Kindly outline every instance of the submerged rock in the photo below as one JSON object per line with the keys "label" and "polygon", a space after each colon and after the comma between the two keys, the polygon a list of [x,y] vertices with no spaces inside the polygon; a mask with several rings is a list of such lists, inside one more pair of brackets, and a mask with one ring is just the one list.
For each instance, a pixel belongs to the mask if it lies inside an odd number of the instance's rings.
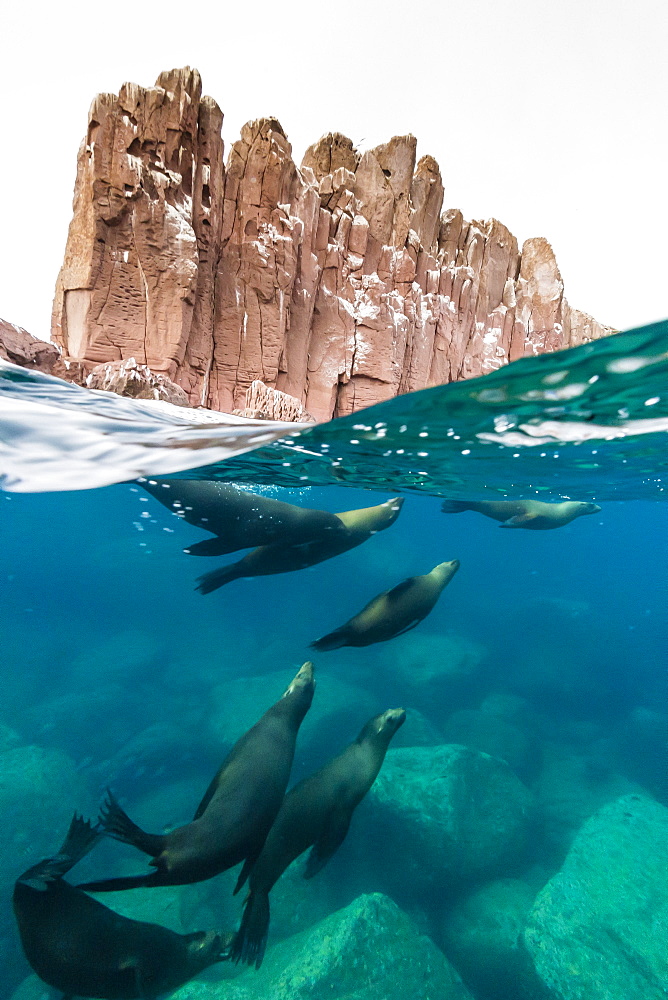
{"label": "submerged rock", "polygon": [[545,845],[550,855],[560,864],[582,824],[601,807],[623,795],[643,791],[640,787],[619,774],[602,772],[599,761],[586,755],[577,755],[556,744],[545,744],[544,749],[544,765],[533,788],[544,822]]}
{"label": "submerged rock", "polygon": [[481,751],[505,761],[520,777],[525,778],[531,773],[536,761],[536,749],[533,743],[518,727],[491,713],[473,709],[462,709],[449,716],[444,726],[444,735],[447,742],[461,744]]}
{"label": "submerged rock", "polygon": [[587,821],[577,836],[560,872],[539,892],[527,923],[525,942],[539,976],[547,988],[550,1000],[664,1000],[668,991],[668,879],[668,809],[644,796],[630,795],[607,805]]}
{"label": "submerged rock", "polygon": [[545,995],[523,941],[524,928],[535,897],[535,891],[525,882],[514,879],[501,879],[487,884],[471,892],[446,915],[442,925],[442,940],[446,953],[469,986],[487,1000],[538,1000]]}
{"label": "submerged rock", "polygon": [[455,705],[475,687],[480,667],[486,652],[483,646],[465,637],[454,634],[412,633],[412,641],[406,646],[385,645],[379,654],[388,689],[395,695],[421,711],[437,725],[443,725],[446,713],[442,707]]}
{"label": "submerged rock", "polygon": [[379,894],[360,896],[347,907],[332,914],[311,929],[288,939],[269,949],[260,972],[249,970],[232,982],[216,985],[195,980],[174,994],[173,1000],[277,1000],[425,1000],[471,1000],[470,994],[444,956],[428,938],[420,934],[410,919],[388,898]]}
{"label": "submerged rock", "polygon": [[433,747],[416,747],[389,750],[380,774],[365,801],[360,807],[350,837],[357,852],[364,854],[366,867],[376,884],[404,898],[442,898],[451,886],[458,886],[487,875],[506,873],[523,855],[533,816],[532,795],[504,762],[483,753],[455,744]]}

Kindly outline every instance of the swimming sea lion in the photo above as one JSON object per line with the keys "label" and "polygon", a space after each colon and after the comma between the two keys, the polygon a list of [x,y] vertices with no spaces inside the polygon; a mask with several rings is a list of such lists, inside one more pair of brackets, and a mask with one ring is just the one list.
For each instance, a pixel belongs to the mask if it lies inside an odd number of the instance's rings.
{"label": "swimming sea lion", "polygon": [[444,500],[441,510],[445,513],[457,513],[469,510],[475,511],[501,522],[501,527],[510,528],[523,528],[541,530],[557,528],[569,523],[579,516],[595,513],[601,510],[600,506],[594,503],[573,501],[550,503],[528,499],[515,501],[481,501],[475,502]]}
{"label": "swimming sea lion", "polygon": [[285,544],[303,543],[341,530],[341,524],[334,513],[306,508],[248,492],[234,486],[215,481],[202,480],[161,479],[141,482],[143,488],[170,510],[189,523],[213,533],[215,537],[192,544],[185,550],[189,555],[212,556],[223,555],[240,549],[278,542]]}
{"label": "swimming sea lion", "polygon": [[311,643],[311,647],[319,651],[327,651],[344,646],[365,646],[390,639],[406,632],[418,625],[433,608],[442,591],[456,573],[460,565],[458,560],[440,563],[430,573],[409,578],[390,590],[380,594],[365,606],[363,610],[338,629]]}
{"label": "swimming sea lion", "polygon": [[365,541],[377,532],[389,527],[397,518],[403,503],[403,498],[394,498],[377,506],[338,513],[334,515],[339,519],[341,530],[324,535],[317,540],[297,545],[277,544],[256,548],[237,562],[210,572],[200,577],[196,589],[204,595],[238,578],[275,574],[307,568],[349,550]]}
{"label": "swimming sea lion", "polygon": [[260,967],[265,950],[270,916],[268,893],[286,868],[300,855],[312,846],[305,870],[304,878],[310,878],[323,868],[345,839],[354,810],[370,789],[379,772],[392,737],[404,722],[407,713],[402,709],[392,709],[372,718],[364,727],[355,741],[316,773],[297,784],[287,795],[261,853],[249,874],[249,891],[240,928],[233,940],[229,955],[231,959]]}
{"label": "swimming sea lion", "polygon": [[191,822],[164,835],[146,834],[127,816],[110,792],[101,816],[104,832],[114,838],[134,846],[152,857],[151,864],[157,871],[143,875],[86,883],[79,887],[94,891],[111,891],[141,887],[185,884],[206,880],[244,861],[244,871],[248,870],[261,851],[264,841],[281,805],[289,779],[299,727],[312,701],[315,686],[312,663],[308,662],[302,666],[284,694],[234,746],[211,783]]}
{"label": "swimming sea lion", "polygon": [[63,876],[90,851],[101,835],[98,829],[75,814],[67,836],[58,854],[28,869],[15,883],[13,905],[23,948],[30,965],[44,982],[64,993],[64,1000],[77,996],[126,1000],[149,1000],[178,988],[204,969],[227,958],[228,938],[212,931],[181,935],[158,925],[129,919],[118,914],[64,880]]}

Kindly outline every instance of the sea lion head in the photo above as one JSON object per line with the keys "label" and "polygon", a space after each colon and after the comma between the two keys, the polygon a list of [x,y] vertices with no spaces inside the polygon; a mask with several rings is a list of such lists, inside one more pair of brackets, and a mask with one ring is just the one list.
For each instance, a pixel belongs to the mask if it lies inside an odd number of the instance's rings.
{"label": "sea lion head", "polygon": [[456,559],[444,562],[443,562],[434,567],[429,576],[437,577],[444,587],[449,582],[459,569],[460,565],[460,561]]}
{"label": "sea lion head", "polygon": [[368,532],[372,534],[385,529],[393,524],[399,515],[405,499],[401,497],[395,497],[383,503],[372,507],[340,512],[336,515],[343,523],[345,528],[351,531]]}
{"label": "sea lion head", "polygon": [[234,937],[234,933],[227,933],[212,931],[198,931],[186,936],[189,960],[194,970],[201,971],[213,964],[226,960]]}
{"label": "sea lion head", "polygon": [[281,702],[287,702],[294,706],[302,719],[311,704],[315,689],[314,669],[312,661],[307,661],[302,665],[283,695]]}
{"label": "sea lion head", "polygon": [[595,503],[591,502],[579,502],[578,505],[579,509],[578,513],[581,515],[590,514],[596,513],[601,511],[601,507]]}
{"label": "sea lion head", "polygon": [[388,710],[370,719],[364,727],[359,736],[357,742],[365,742],[369,740],[383,743],[386,747],[392,737],[405,721],[407,712],[402,708]]}

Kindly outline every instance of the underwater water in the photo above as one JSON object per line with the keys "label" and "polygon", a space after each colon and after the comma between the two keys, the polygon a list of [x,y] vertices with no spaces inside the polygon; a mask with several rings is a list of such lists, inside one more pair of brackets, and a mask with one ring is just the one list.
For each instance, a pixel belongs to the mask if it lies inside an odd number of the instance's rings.
{"label": "underwater water", "polygon": [[[379,776],[355,812],[345,841],[314,879],[302,879],[302,857],[272,889],[268,953],[260,971],[223,961],[178,990],[175,997],[365,1000],[506,1000],[660,998],[668,991],[666,858],[668,835],[666,626],[668,322],[557,354],[519,362],[482,379],[424,391],[323,426],[297,428],[212,420],[95,394],[7,365],[0,380],[1,639],[0,763],[0,996],[25,1000],[58,995],[36,980],[22,954],[10,907],[14,881],[25,869],[58,851],[74,810],[94,818],[108,786],[143,829],[160,834],[189,821],[227,751],[283,693],[302,662],[314,662],[317,691],[299,733],[290,784],[310,774],[353,741],[368,719],[390,708],[405,708],[406,721],[393,738]],[[219,480],[303,507],[341,513],[404,497],[396,522],[349,551],[300,571],[235,580],[205,596],[194,589],[198,577],[245,554],[195,558],[182,550],[210,536],[160,504],[142,484],[171,476]],[[120,913],[185,933],[201,929],[235,930],[241,917],[244,893],[232,896],[237,869],[192,885],[136,889],[97,897]],[[460,567],[424,620],[404,634],[367,646],[314,651],[309,644],[349,620],[378,594],[455,558]],[[551,530],[508,530],[479,512],[443,513],[442,499],[592,501],[601,509]],[[72,872],[72,882],[143,873],[148,859],[130,846],[106,839]]]}

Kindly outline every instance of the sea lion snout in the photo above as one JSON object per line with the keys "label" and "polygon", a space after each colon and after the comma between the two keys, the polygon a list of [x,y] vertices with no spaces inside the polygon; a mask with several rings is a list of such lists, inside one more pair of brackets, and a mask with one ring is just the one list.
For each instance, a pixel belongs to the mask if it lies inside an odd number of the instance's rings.
{"label": "sea lion snout", "polygon": [[315,686],[313,662],[307,660],[298,671],[285,693],[284,697],[287,697],[296,691],[310,688],[314,689]]}
{"label": "sea lion snout", "polygon": [[456,573],[460,567],[460,560],[456,559],[449,561],[445,561],[438,565],[435,569],[437,570],[446,571],[450,577]]}
{"label": "sea lion snout", "polygon": [[588,502],[588,503],[583,504],[583,513],[591,514],[595,513],[600,512],[602,508],[597,504]]}
{"label": "sea lion snout", "polygon": [[403,725],[406,719],[406,711],[402,708],[388,710],[386,713],[386,718],[389,723],[393,724],[395,730],[399,728]]}

